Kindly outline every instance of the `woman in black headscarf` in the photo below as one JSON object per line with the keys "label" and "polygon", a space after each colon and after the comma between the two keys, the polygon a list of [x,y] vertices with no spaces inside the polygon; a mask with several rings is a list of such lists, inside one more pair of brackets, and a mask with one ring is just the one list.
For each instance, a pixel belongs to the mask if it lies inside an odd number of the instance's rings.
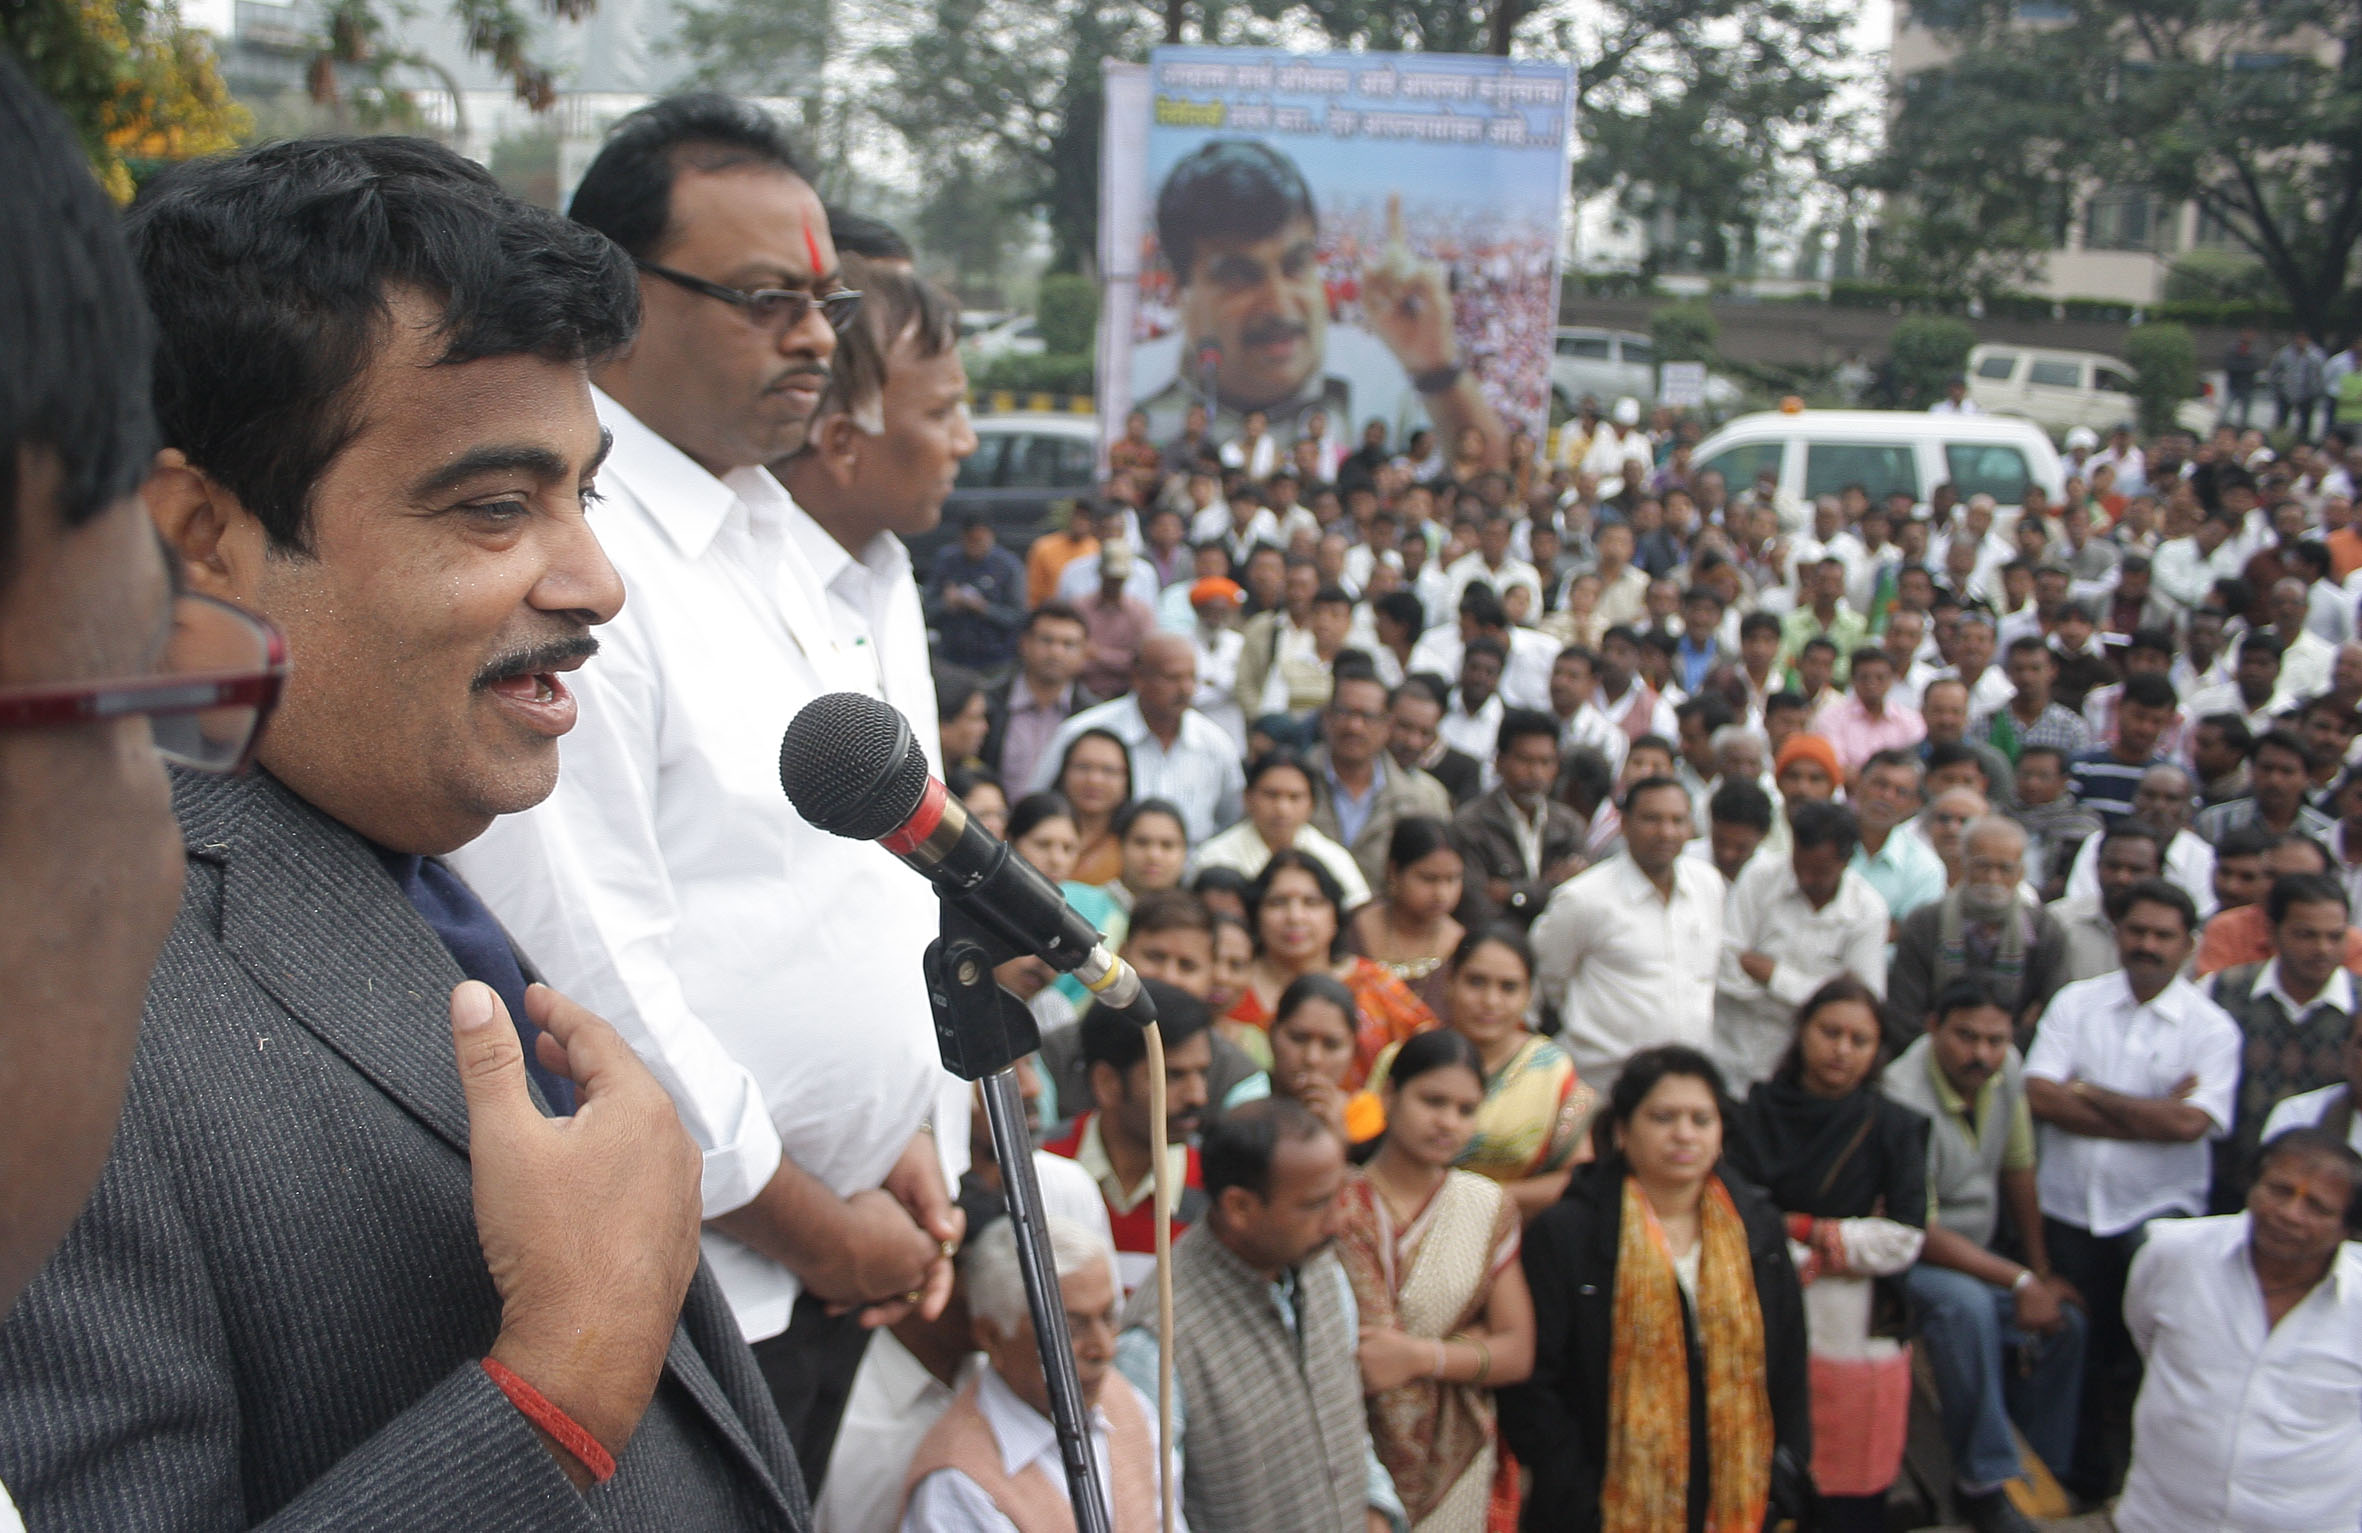
{"label": "woman in black headscarf", "polygon": [[1888,1317],[1900,1312],[1896,1294],[1880,1292],[1880,1281],[1907,1271],[1920,1253],[1926,1218],[1926,1119],[1877,1090],[1882,1038],[1877,993],[1848,973],[1823,985],[1799,1010],[1795,1039],[1772,1078],[1756,1086],[1735,1118],[1731,1164],[1765,1190],[1787,1217],[1792,1251],[1804,1284],[1813,1404],[1813,1477],[1822,1502],[1818,1527],[1835,1533],[1884,1528],[1883,1503],[1901,1462],[1911,1389],[1909,1353]]}

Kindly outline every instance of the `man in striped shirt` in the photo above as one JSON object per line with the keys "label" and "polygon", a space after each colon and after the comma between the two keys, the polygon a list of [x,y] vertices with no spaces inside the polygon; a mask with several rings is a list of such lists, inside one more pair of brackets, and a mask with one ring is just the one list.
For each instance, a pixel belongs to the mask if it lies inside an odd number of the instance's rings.
{"label": "man in striped shirt", "polygon": [[2133,796],[2144,773],[2158,762],[2157,741],[2175,711],[2176,697],[2168,680],[2153,674],[2137,674],[2127,678],[2117,710],[2117,729],[2112,744],[2080,753],[2071,760],[2069,771],[2079,802],[2101,816],[2104,825],[2111,827],[2131,815]]}

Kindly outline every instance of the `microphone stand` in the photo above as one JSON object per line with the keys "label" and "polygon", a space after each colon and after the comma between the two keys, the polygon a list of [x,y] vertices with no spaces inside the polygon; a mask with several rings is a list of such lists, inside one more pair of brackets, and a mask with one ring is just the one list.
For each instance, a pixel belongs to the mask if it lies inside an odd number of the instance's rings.
{"label": "microphone stand", "polygon": [[948,901],[943,901],[938,939],[925,950],[924,969],[942,1062],[955,1076],[980,1082],[1051,1405],[1051,1411],[1078,1533],[1112,1533],[1106,1500],[1090,1439],[1060,1288],[1049,1243],[1024,1107],[1016,1083],[1014,1063],[1039,1047],[1039,1031],[1029,1010],[995,983],[993,968],[1020,953]]}

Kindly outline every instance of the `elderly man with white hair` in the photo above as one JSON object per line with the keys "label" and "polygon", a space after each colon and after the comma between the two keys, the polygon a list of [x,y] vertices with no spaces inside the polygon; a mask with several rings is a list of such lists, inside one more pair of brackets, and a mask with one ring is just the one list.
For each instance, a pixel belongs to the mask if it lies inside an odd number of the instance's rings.
{"label": "elderly man with white hair", "polygon": [[1700,840],[1691,847],[1706,856],[1701,844],[1709,833],[1711,824],[1709,807],[1713,794],[1727,781],[1749,781],[1760,785],[1771,799],[1777,816],[1782,802],[1769,768],[1772,757],[1768,736],[1761,729],[1748,724],[1734,723],[1717,728],[1708,740],[1717,774],[1694,795],[1693,814]]}
{"label": "elderly man with white hair", "polygon": [[[1982,811],[1961,830],[1962,879],[1945,897],[1918,909],[1902,922],[1887,979],[1884,1025],[1889,1044],[1897,1054],[1924,1032],[1932,1001],[1951,980],[1965,975],[1982,979],[2007,1002],[2021,1038],[2066,978],[2065,930],[2024,884],[2027,838],[2023,827],[2003,816]],[[1966,790],[1954,790],[1938,799],[1938,806]]]}
{"label": "elderly man with white hair", "polygon": [[[966,1247],[959,1264],[975,1341],[985,1358],[920,1445],[907,1471],[903,1533],[1070,1533],[1074,1523],[1045,1375],[1022,1279],[1014,1227],[1005,1218],[992,1224]],[[1118,1528],[1152,1528],[1158,1519],[1157,1429],[1151,1404],[1113,1368],[1121,1297],[1111,1248],[1102,1233],[1055,1213],[1045,1222],[1110,1520]]]}

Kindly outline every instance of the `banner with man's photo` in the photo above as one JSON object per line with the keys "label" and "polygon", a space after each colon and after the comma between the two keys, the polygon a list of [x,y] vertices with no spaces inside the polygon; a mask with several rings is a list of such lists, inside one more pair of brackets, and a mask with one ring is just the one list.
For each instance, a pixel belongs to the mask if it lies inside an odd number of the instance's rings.
{"label": "banner with man's photo", "polygon": [[1133,407],[1147,412],[1154,441],[1177,436],[1192,405],[1205,407],[1217,440],[1235,436],[1248,413],[1263,412],[1272,437],[1288,443],[1320,412],[1330,440],[1353,444],[1370,421],[1382,421],[1398,451],[1412,429],[1433,426],[1447,455],[1470,429],[1501,445],[1511,430],[1544,431],[1572,142],[1572,66],[1461,55],[1162,47],[1146,66],[1110,70],[1102,178],[1102,264],[1107,294],[1100,347],[1099,412],[1111,441]]}

